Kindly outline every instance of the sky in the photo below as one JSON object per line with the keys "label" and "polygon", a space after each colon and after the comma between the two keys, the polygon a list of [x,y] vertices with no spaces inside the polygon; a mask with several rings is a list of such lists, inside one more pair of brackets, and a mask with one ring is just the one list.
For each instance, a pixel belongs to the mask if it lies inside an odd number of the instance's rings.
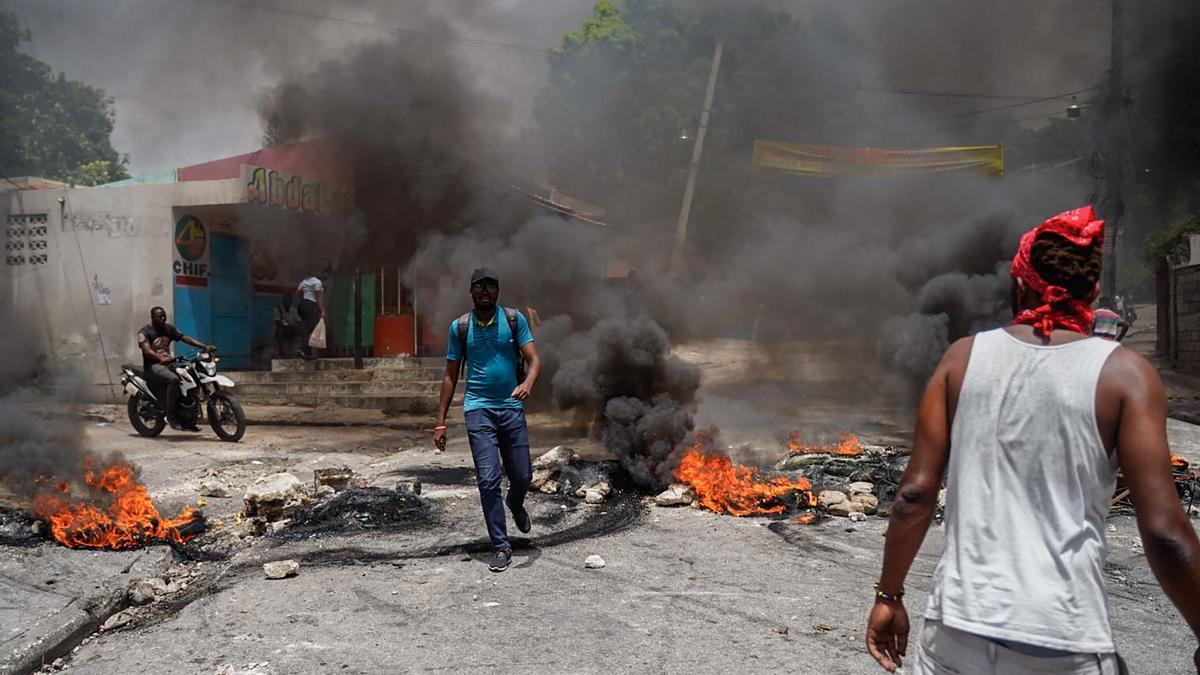
{"label": "sky", "polygon": [[[486,91],[509,101],[513,130],[528,124],[533,99],[546,82],[547,70],[544,51],[558,44],[564,31],[576,29],[591,12],[592,0],[396,0],[345,0],[336,4],[311,0],[0,0],[34,35],[28,51],[69,77],[103,88],[115,101],[117,120],[112,144],[130,158],[130,172],[136,175],[250,151],[261,145],[260,103],[265,92],[280,80],[310,71],[321,61],[340,58],[368,41],[443,39],[427,32],[391,32],[389,26],[408,30],[414,13],[441,15],[454,36],[459,58]],[[779,0],[770,4],[795,12],[831,11],[842,15],[859,41],[867,85],[1034,96],[1050,96],[1094,85],[1104,78],[1108,59],[1108,3],[1087,0]],[[863,93],[865,103],[886,114],[895,96]],[[1033,115],[1061,110],[1062,100],[1021,108]],[[978,100],[949,103],[979,107]]]}

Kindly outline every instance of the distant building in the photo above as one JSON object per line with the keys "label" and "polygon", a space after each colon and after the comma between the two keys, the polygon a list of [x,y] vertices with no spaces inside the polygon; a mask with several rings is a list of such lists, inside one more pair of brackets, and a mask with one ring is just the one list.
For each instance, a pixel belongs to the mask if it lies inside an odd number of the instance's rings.
{"label": "distant building", "polygon": [[[391,204],[386,173],[364,171],[337,141],[314,139],[94,187],[75,187],[39,178],[15,178],[0,185],[0,218],[4,223],[5,265],[0,277],[0,305],[9,305],[43,337],[46,355],[77,362],[95,385],[107,385],[118,377],[121,363],[140,362],[133,335],[148,321],[149,308],[161,304],[179,330],[220,347],[223,367],[252,367],[273,350],[272,309],[281,294],[293,292],[299,280],[327,261],[335,268],[326,295],[333,352],[348,350],[352,340],[352,271],[337,264],[357,246],[365,268],[363,305],[364,343],[370,349],[376,314],[411,312],[410,290],[397,283],[398,268],[416,244],[390,241],[386,217],[363,217],[357,191],[366,190],[373,204]],[[460,168],[459,176],[487,186],[490,199],[509,199],[531,208],[602,226],[603,210],[586,203]],[[348,238],[348,232],[372,226],[370,242]],[[437,225],[423,220],[405,230],[412,233]],[[523,209],[507,208],[496,210],[518,218]]]}

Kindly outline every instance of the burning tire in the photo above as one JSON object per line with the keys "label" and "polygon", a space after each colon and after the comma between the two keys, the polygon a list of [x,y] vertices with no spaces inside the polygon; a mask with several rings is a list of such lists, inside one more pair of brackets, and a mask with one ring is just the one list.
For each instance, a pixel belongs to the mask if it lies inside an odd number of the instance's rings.
{"label": "burning tire", "polygon": [[166,425],[165,418],[159,412],[154,403],[139,394],[129,398],[127,402],[128,417],[132,426],[143,437],[155,437],[163,431]]}
{"label": "burning tire", "polygon": [[207,404],[208,419],[211,427],[218,437],[227,442],[238,442],[244,434],[246,426],[245,416],[241,405],[235,398],[227,394],[218,392],[211,397]]}

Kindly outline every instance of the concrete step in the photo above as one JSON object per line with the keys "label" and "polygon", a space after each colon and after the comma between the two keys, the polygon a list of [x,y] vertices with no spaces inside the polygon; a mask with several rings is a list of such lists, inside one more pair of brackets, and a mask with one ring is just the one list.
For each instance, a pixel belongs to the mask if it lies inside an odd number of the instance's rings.
{"label": "concrete step", "polygon": [[265,395],[286,397],[291,396],[325,395],[330,396],[353,395],[438,395],[442,381],[405,381],[389,382],[365,381],[331,382],[322,381],[252,382],[246,383],[235,380],[237,384],[235,390],[240,396]]}
{"label": "concrete step", "polygon": [[[271,368],[273,372],[318,371],[335,370],[342,371],[354,369],[354,358],[323,358],[314,360],[294,359],[272,359]],[[417,368],[444,368],[445,359],[440,357],[405,357],[383,358],[370,357],[362,359],[364,369],[388,369],[401,370]]]}
{"label": "concrete step", "polygon": [[305,371],[299,370],[226,372],[228,376],[239,384],[306,382],[342,383],[347,382],[379,382],[440,381],[444,370],[431,368],[417,367],[418,368],[395,369],[389,368],[364,370],[317,370]]}
{"label": "concrete step", "polygon": [[[242,402],[266,405],[287,405],[313,407],[323,406],[374,409],[400,413],[421,414],[433,414],[437,410],[437,396],[421,395],[342,395],[332,396],[310,395],[284,396],[260,395],[243,395],[238,397]],[[456,397],[452,406],[461,406],[461,397]]]}

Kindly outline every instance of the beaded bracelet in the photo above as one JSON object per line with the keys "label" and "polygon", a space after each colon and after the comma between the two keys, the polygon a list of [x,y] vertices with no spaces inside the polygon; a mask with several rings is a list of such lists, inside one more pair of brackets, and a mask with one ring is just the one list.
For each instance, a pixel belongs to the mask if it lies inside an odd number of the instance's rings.
{"label": "beaded bracelet", "polygon": [[895,594],[887,593],[881,590],[878,583],[874,583],[874,587],[876,600],[881,600],[900,603],[904,594],[905,594],[903,588]]}

